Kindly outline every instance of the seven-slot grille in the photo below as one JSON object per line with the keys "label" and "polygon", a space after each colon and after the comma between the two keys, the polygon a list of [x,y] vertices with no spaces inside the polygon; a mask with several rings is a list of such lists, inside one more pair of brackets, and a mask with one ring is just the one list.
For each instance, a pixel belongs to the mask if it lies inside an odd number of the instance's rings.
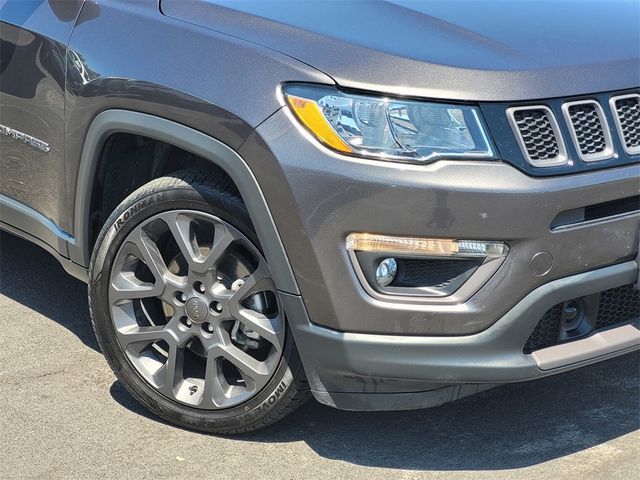
{"label": "seven-slot grille", "polygon": [[[559,166],[569,163],[564,144],[564,140],[553,111],[543,104],[508,108],[507,115],[523,155],[531,165],[539,167]],[[613,158],[614,150],[610,129],[602,106],[596,100],[582,100],[563,103],[562,108],[565,122],[576,150],[581,160],[591,162]],[[609,106],[615,121],[618,133],[627,153],[631,155],[640,154],[640,94],[626,94],[612,97]]]}

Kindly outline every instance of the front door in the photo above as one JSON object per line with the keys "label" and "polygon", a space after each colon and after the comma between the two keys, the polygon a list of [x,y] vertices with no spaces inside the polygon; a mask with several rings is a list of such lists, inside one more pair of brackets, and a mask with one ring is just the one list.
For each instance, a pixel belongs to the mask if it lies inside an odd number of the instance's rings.
{"label": "front door", "polygon": [[13,226],[31,233],[28,222],[23,222],[25,216],[15,215],[16,208],[32,219],[47,223],[50,229],[64,229],[66,203],[64,149],[65,117],[64,95],[66,47],[84,0],[0,0],[0,199],[1,221],[8,223],[21,223]]}

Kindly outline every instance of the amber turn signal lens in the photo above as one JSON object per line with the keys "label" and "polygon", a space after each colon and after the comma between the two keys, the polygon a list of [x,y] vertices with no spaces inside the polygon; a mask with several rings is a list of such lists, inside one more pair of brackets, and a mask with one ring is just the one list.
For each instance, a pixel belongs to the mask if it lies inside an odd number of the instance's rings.
{"label": "amber turn signal lens", "polygon": [[348,153],[353,151],[340,137],[334,130],[325,118],[316,102],[292,95],[286,95],[287,102],[297,117],[319,140],[337,151]]}

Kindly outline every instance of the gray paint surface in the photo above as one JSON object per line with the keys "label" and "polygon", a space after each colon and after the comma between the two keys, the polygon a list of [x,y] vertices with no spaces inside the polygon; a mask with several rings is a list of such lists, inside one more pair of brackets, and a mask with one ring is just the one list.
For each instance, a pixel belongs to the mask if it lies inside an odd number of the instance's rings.
{"label": "gray paint surface", "polygon": [[[639,82],[638,68],[640,28],[636,21],[640,14],[640,5],[636,2],[543,1],[507,3],[499,1],[431,2],[394,1],[379,2],[217,1],[198,2],[179,0],[161,0],[163,12],[189,22],[246,39],[292,56],[328,74],[341,86],[412,96],[475,101],[523,100],[574,95],[637,87]],[[593,35],[604,25],[617,25],[604,35]]]}
{"label": "gray paint surface", "polygon": [[0,20],[7,23],[0,23],[0,123],[30,135],[50,145],[50,151],[46,153],[0,134],[0,192],[36,210],[65,229],[63,219],[66,213],[66,204],[64,200],[66,190],[65,155],[65,76],[66,44],[74,26],[74,22],[83,2],[72,0],[68,2],[0,2]]}

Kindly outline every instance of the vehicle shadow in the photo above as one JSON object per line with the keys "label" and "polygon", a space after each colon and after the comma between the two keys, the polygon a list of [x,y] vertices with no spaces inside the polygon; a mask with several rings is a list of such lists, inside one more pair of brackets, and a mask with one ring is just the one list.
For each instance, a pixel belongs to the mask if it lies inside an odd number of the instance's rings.
{"label": "vehicle shadow", "polygon": [[67,274],[56,260],[40,247],[5,232],[0,232],[0,294],[24,305],[61,325],[77,336],[84,344],[95,350],[99,350],[90,324],[87,301],[87,288],[85,284]]}
{"label": "vehicle shadow", "polygon": [[[312,401],[282,421],[261,431],[234,437],[237,441],[282,443],[303,441],[320,456],[363,466],[427,471],[488,470],[515,469],[539,464],[596,446],[640,428],[640,375],[638,367],[640,356],[634,353],[596,365],[537,381],[500,387],[444,406],[423,410],[396,412],[350,412],[335,410]],[[111,396],[124,407],[143,416],[162,422],[139,405],[116,381],[111,388]]]}
{"label": "vehicle shadow", "polygon": [[[282,421],[264,430],[233,438],[239,442],[285,443],[303,441],[320,456],[364,466],[418,470],[494,470],[519,468],[541,463],[602,444],[640,428],[640,385],[639,354],[635,353],[582,369],[533,382],[504,386],[454,403],[431,409],[400,412],[345,412],[329,408],[312,401]],[[85,285],[67,275],[56,261],[39,248],[5,233],[0,233],[0,293],[40,313],[70,330],[89,347],[98,350],[88,317]],[[128,410],[157,422],[163,422],[137,403],[116,381],[109,390],[113,399]]]}

